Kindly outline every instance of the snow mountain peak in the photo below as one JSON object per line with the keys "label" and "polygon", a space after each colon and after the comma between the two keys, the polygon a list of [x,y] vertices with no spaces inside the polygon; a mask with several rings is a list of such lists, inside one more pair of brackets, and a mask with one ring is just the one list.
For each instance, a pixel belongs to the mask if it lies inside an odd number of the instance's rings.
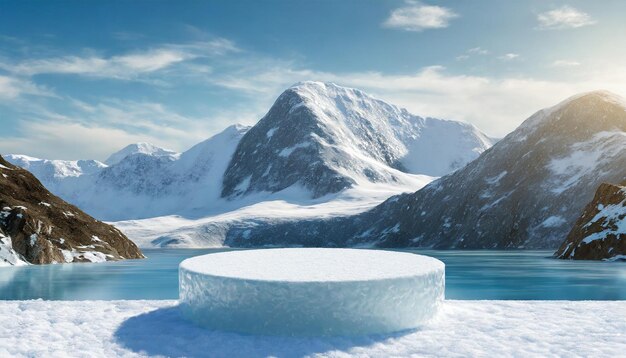
{"label": "snow mountain peak", "polygon": [[322,82],[301,82],[294,85],[281,94],[269,111],[242,139],[225,174],[222,196],[231,197],[256,192],[276,192],[297,184],[309,191],[314,198],[334,193],[362,182],[374,182],[397,183],[402,181],[404,174],[444,175],[464,165],[490,146],[492,141],[470,124],[416,116],[401,108],[370,96],[362,91]]}
{"label": "snow mountain peak", "polygon": [[118,151],[109,156],[109,158],[104,162],[108,165],[112,165],[118,163],[128,156],[136,154],[142,154],[154,156],[172,156],[178,154],[177,152],[167,149],[159,147],[150,143],[144,142],[139,142],[130,144]]}

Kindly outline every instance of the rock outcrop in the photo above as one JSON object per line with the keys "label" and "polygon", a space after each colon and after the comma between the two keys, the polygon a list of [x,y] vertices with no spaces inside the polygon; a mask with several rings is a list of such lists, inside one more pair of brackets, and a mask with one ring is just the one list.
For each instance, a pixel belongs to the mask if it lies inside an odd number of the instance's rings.
{"label": "rock outcrop", "polygon": [[582,260],[626,260],[626,181],[619,185],[604,183],[599,186],[593,199],[585,208],[564,242],[555,254],[556,258]]}
{"label": "rock outcrop", "polygon": [[9,163],[0,156],[0,261],[0,265],[26,263],[39,264],[79,262],[96,262],[143,258],[142,253],[132,241],[114,227],[99,221],[86,214],[76,207],[51,194],[30,172]]}

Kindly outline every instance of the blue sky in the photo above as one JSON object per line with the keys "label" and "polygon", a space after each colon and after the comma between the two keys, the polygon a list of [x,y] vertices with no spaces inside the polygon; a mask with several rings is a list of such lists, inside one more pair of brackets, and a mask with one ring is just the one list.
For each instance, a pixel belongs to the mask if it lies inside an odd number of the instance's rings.
{"label": "blue sky", "polygon": [[469,121],[490,135],[503,137],[533,112],[581,91],[607,89],[626,96],[626,20],[626,1],[390,1],[186,1],[1,1],[0,9],[0,153],[19,153],[55,159],[103,158],[130,142],[144,141],[181,151],[235,123],[254,124],[269,108],[276,97],[288,86],[301,80],[322,80],[357,88],[410,110],[416,114]]}

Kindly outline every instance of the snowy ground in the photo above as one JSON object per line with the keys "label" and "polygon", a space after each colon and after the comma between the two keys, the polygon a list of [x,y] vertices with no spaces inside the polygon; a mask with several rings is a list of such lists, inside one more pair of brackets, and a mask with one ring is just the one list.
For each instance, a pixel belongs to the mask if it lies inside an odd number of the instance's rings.
{"label": "snowy ground", "polygon": [[346,338],[296,338],[249,336],[210,331],[195,327],[182,319],[174,301],[0,301],[0,357],[94,357],[135,356],[240,357],[274,356],[281,357],[316,356],[345,357],[350,356],[387,357],[394,356],[441,357],[492,356],[502,357],[623,356],[626,348],[626,301],[447,301],[437,318],[419,330],[390,335]]}
{"label": "snowy ground", "polygon": [[220,198],[215,204],[215,208],[212,212],[197,216],[170,215],[144,219],[110,222],[122,231],[141,248],[169,247],[174,248],[201,248],[222,247],[224,243],[224,236],[228,226],[236,222],[253,221],[282,221],[309,218],[319,218],[357,214],[372,208],[392,196],[406,192],[415,192],[436,178],[422,175],[404,175],[406,182],[400,184],[370,183],[360,183],[356,187],[316,199],[305,199],[309,196],[302,189],[295,186],[274,195],[266,194],[252,195],[244,199],[229,201]]}

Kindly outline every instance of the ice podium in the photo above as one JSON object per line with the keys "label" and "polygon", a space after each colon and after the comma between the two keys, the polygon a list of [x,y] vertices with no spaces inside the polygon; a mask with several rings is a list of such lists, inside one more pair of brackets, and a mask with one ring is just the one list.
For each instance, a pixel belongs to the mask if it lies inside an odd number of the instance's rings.
{"label": "ice podium", "polygon": [[323,336],[381,334],[416,328],[434,315],[443,301],[445,286],[445,265],[435,258],[404,252],[375,250],[326,248],[283,248],[277,249],[243,250],[216,253],[194,257],[183,261],[179,268],[179,289],[181,309],[185,317],[202,326],[212,329],[249,334],[303,336]]}

